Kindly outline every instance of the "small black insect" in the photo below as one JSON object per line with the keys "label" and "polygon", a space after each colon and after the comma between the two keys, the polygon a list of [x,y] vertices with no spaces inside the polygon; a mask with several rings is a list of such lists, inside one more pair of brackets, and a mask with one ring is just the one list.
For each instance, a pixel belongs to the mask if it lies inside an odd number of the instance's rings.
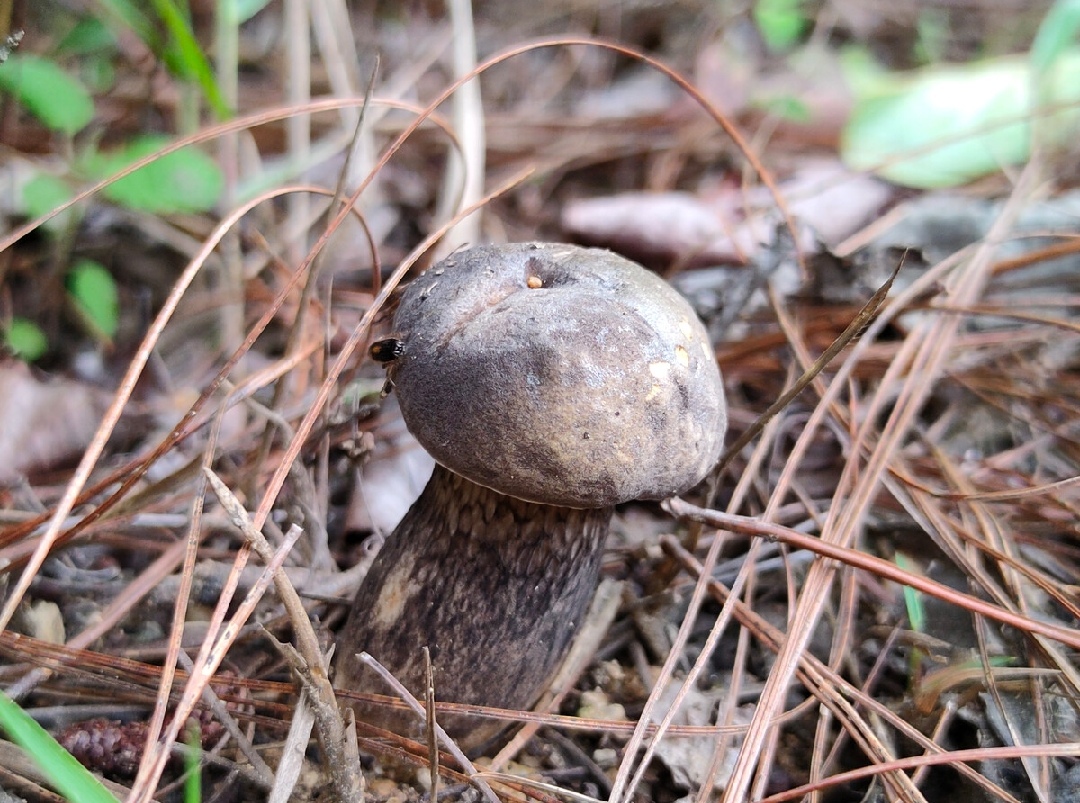
{"label": "small black insect", "polygon": [[405,348],[404,342],[396,338],[387,338],[373,343],[370,348],[370,356],[376,361],[382,363],[389,363],[399,358],[403,355]]}

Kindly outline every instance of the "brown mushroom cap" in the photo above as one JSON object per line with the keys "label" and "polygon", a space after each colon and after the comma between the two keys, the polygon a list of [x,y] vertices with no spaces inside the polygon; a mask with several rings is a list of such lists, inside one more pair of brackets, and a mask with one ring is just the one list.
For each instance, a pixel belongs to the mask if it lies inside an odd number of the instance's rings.
{"label": "brown mushroom cap", "polygon": [[721,377],[706,332],[689,304],[663,280],[636,264],[607,251],[560,244],[528,243],[477,247],[451,255],[413,281],[404,292],[394,322],[405,347],[392,372],[406,425],[440,464],[474,482],[523,500],[572,507],[602,507],[637,498],[660,499],[684,491],[702,479],[721,453],[726,419]]}

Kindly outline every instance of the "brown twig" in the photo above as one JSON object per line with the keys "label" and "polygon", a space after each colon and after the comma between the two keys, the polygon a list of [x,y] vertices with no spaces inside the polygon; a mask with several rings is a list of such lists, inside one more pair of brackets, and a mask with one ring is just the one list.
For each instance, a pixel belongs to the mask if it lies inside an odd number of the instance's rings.
{"label": "brown twig", "polygon": [[[320,739],[326,753],[326,768],[341,802],[364,801],[364,777],[358,762],[350,762],[345,740],[345,728],[329,678],[329,669],[320,649],[318,640],[302,602],[287,575],[280,568],[274,571],[274,583],[293,626],[301,660],[295,667],[312,696],[311,702]],[[213,491],[236,526],[242,531],[257,554],[269,565],[274,560],[274,550],[262,534],[254,526],[246,511],[227,486],[211,469],[205,468],[204,473]]]}

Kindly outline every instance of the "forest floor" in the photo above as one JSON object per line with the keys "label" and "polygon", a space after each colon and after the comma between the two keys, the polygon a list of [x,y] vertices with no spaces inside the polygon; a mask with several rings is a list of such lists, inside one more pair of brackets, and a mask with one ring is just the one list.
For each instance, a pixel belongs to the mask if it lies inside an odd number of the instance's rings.
{"label": "forest floor", "polygon": [[[119,1],[98,18],[76,2],[14,3],[0,76],[0,308],[7,350],[0,378],[0,689],[123,800],[424,800],[819,801],[1080,801],[1080,315],[1080,219],[1074,118],[1060,118],[1079,98],[1054,94],[1053,71],[1075,69],[1070,42],[1048,56],[1042,23],[1069,3],[993,2],[583,2],[457,3],[154,3],[159,15]],[[620,505],[605,552],[600,590],[571,656],[533,712],[479,711],[513,725],[500,743],[468,762],[412,733],[387,733],[343,712],[325,680],[333,644],[370,560],[424,485],[432,463],[406,431],[370,344],[393,333],[384,307],[392,287],[464,244],[536,240],[608,247],[657,271],[687,297],[707,325],[728,392],[728,453],[705,483],[678,500]],[[0,802],[58,800],[48,760],[2,725]],[[1012,85],[1049,92],[1059,106],[990,109]],[[154,168],[117,182],[115,173],[144,156]],[[453,85],[481,63],[480,81]]]}

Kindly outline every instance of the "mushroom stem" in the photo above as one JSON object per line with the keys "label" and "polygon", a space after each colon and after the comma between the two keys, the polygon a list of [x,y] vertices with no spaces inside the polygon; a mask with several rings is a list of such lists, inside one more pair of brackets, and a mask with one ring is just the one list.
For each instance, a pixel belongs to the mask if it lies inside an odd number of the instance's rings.
{"label": "mushroom stem", "polygon": [[[423,646],[431,651],[437,700],[510,708],[527,708],[533,704],[565,654],[594,594],[613,507],[580,509],[527,502],[474,483],[438,465],[424,491],[382,547],[360,589],[339,643],[338,687],[384,694],[388,689],[355,658],[361,650],[370,653],[421,699],[425,685]],[[453,716],[439,721],[467,749],[479,747],[496,735],[502,726]],[[408,724],[412,713],[365,707],[364,718],[373,724],[394,727]]]}

